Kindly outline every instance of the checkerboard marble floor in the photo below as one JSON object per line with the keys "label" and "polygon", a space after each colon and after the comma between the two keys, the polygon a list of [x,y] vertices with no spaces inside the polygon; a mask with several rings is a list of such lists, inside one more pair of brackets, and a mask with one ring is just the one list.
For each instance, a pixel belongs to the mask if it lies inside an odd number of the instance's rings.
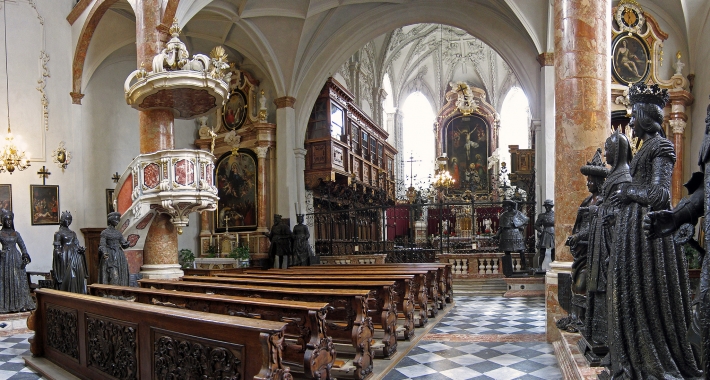
{"label": "checkerboard marble floor", "polygon": [[0,380],[28,380],[45,379],[31,369],[25,366],[22,356],[31,355],[29,351],[29,344],[27,339],[34,334],[18,334],[5,337],[0,337]]}
{"label": "checkerboard marble floor", "polygon": [[518,379],[541,379],[550,380],[562,378],[551,344],[545,343],[545,311],[543,298],[464,297],[455,296],[456,305],[453,310],[436,325],[383,379],[388,380],[417,379],[440,379],[444,380],[489,379],[503,380]]}

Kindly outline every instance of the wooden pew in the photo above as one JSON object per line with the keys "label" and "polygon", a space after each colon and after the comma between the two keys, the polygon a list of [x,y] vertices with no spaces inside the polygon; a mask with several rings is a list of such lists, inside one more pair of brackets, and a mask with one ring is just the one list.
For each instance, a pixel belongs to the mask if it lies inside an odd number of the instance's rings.
{"label": "wooden pew", "polygon": [[452,264],[448,263],[386,263],[384,264],[357,264],[337,265],[333,264],[325,265],[326,264],[314,266],[323,268],[328,267],[357,266],[364,266],[370,268],[389,268],[393,267],[404,268],[437,268],[438,272],[439,286],[445,296],[445,302],[450,303],[453,296],[453,283]]}
{"label": "wooden pew", "polygon": [[[426,288],[423,286],[417,287],[415,277],[418,275],[347,275],[337,280],[340,282],[347,279],[348,282],[355,281],[374,281],[379,280],[390,281],[394,281],[395,285],[395,301],[397,310],[402,310],[402,319],[397,319],[402,321],[403,338],[409,340],[415,336],[414,329],[415,324],[414,319],[415,302],[426,296]],[[326,273],[322,273],[318,276],[313,276],[313,274],[304,275],[300,275],[296,273],[275,271],[261,271],[261,273],[236,274],[232,273],[219,273],[215,275],[219,277],[248,279],[265,279],[288,280],[305,282],[317,279],[329,280],[333,277]],[[426,305],[425,297],[422,304]]]}
{"label": "wooden pew", "polygon": [[[353,265],[336,265],[334,266],[327,266],[295,267],[287,269],[270,269],[267,271],[277,273],[283,271],[291,273],[298,273],[303,275],[323,273],[330,275],[337,275],[358,274],[367,273],[371,275],[394,274],[410,274],[414,275],[421,274],[425,276],[425,286],[427,290],[427,301],[432,303],[427,309],[432,317],[438,314],[438,309],[443,308],[445,297],[439,291],[438,269],[434,268],[372,268]],[[252,274],[257,273],[254,269],[246,272]]]}
{"label": "wooden pew", "polygon": [[354,378],[359,379],[366,379],[372,375],[374,351],[371,345],[374,332],[372,320],[367,314],[367,303],[369,292],[364,290],[350,289],[325,289],[303,288],[298,289],[267,286],[225,284],[205,282],[177,281],[143,279],[138,281],[141,287],[189,292],[270,299],[279,299],[326,303],[334,309],[328,313],[326,321],[327,333],[335,342],[350,344],[354,348],[355,356],[353,360],[354,369]]}
{"label": "wooden pew", "polygon": [[326,334],[325,320],[328,308],[325,302],[307,302],[239,297],[131,287],[97,284],[89,285],[89,290],[92,295],[117,299],[131,300],[140,303],[213,313],[284,322],[288,323],[286,331],[287,336],[297,337],[299,344],[288,344],[283,347],[284,362],[302,367],[306,376],[319,379],[331,379],[331,368],[336,358],[336,354],[332,340]]}
{"label": "wooden pew", "polygon": [[[184,276],[182,281],[209,282],[242,285],[253,285],[274,286],[288,288],[299,289],[304,287],[313,288],[338,289],[352,289],[367,290],[370,294],[369,299],[373,301],[368,303],[368,310],[373,310],[367,314],[372,317],[373,323],[379,324],[383,332],[383,356],[389,357],[396,353],[397,347],[396,331],[398,315],[395,300],[395,281],[363,281],[357,282],[333,280],[320,280],[298,281],[283,279],[267,279],[197,276]],[[410,314],[410,323],[413,327],[413,314]]]}
{"label": "wooden pew", "polygon": [[28,327],[36,332],[30,340],[30,349],[34,357],[44,357],[53,363],[82,379],[105,380],[120,378],[151,379],[162,378],[207,378],[276,379],[292,380],[290,369],[282,364],[282,346],[287,323],[252,319],[187,310],[172,309],[47,289],[36,289],[37,308],[28,319]]}

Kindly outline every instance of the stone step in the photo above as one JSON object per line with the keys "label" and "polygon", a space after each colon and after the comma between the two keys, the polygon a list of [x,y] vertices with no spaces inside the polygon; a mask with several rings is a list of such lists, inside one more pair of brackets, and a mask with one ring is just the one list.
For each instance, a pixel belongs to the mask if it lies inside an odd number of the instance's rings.
{"label": "stone step", "polygon": [[492,279],[453,279],[453,287],[454,295],[471,296],[500,296],[507,291],[507,285],[504,279],[500,278],[496,278]]}

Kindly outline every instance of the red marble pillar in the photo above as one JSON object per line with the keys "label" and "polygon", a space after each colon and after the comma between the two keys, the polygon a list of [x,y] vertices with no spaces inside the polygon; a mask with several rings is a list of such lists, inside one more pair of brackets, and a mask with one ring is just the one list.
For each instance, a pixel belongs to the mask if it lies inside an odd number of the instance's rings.
{"label": "red marble pillar", "polygon": [[682,90],[669,90],[670,98],[671,111],[668,115],[670,128],[670,134],[669,138],[673,141],[676,153],[676,161],[672,175],[671,190],[671,200],[673,207],[683,198],[683,180],[684,164],[683,160],[684,152],[683,145],[684,135],[684,131],[687,125],[687,121],[688,117],[685,111],[687,106],[692,105],[694,98],[690,92]]}
{"label": "red marble pillar", "polygon": [[577,215],[578,207],[588,194],[585,177],[580,174],[580,167],[592,158],[597,148],[602,147],[610,129],[610,63],[609,56],[610,36],[611,0],[554,0],[555,55],[555,129],[556,133],[555,190],[555,207],[556,257],[558,261],[572,261],[573,257],[564,243],[571,232]]}
{"label": "red marble pillar", "polygon": [[554,62],[555,84],[555,225],[556,259],[546,277],[547,340],[552,341],[559,339],[559,331],[555,325],[555,319],[567,314],[560,308],[557,296],[557,273],[570,271],[573,258],[568,248],[564,244],[572,230],[580,204],[588,194],[585,177],[580,174],[580,167],[592,158],[597,148],[602,147],[610,129],[610,88],[611,78],[610,55],[611,0],[554,0]]}
{"label": "red marble pillar", "polygon": [[266,183],[267,179],[266,172],[266,158],[269,147],[267,146],[260,146],[255,148],[254,148],[258,161],[257,163],[258,167],[258,205],[257,209],[259,210],[257,224],[257,231],[267,231],[267,217],[266,213],[267,207],[266,203],[267,197],[267,190]]}
{"label": "red marble pillar", "polygon": [[[177,231],[167,215],[159,214],[152,223],[148,231],[143,251],[143,261],[142,272],[145,278],[176,278],[183,273],[179,269],[177,251],[178,246]],[[136,6],[137,66],[151,67],[153,58],[161,49],[167,36],[158,29],[161,18],[161,0],[138,0]],[[140,154],[144,154],[174,148],[174,138],[173,133],[174,117],[172,111],[168,110],[139,111]]]}

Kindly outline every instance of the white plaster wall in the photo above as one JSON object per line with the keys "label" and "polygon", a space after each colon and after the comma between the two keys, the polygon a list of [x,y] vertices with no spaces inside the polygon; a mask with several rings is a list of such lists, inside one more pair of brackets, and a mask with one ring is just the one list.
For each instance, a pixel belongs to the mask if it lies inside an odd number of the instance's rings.
{"label": "white plaster wall", "polygon": [[[30,184],[42,184],[42,180],[36,173],[44,164],[52,174],[47,180],[47,185],[58,185],[61,210],[78,210],[81,206],[81,200],[73,191],[84,182],[78,163],[82,161],[79,152],[80,145],[75,143],[79,132],[74,127],[70,108],[71,100],[69,96],[71,64],[72,52],[67,48],[71,40],[71,28],[64,18],[73,5],[71,0],[37,0],[37,9],[45,24],[45,50],[50,58],[48,65],[50,76],[47,80],[45,90],[49,103],[49,130],[45,131],[41,117],[40,93],[36,90],[40,67],[38,58],[42,47],[40,25],[35,12],[25,0],[0,4],[7,7],[8,27],[8,61],[10,77],[9,87],[10,110],[13,135],[21,135],[27,144],[32,158],[45,157],[40,161],[34,160],[26,171],[0,174],[0,183],[11,185],[16,229],[22,236],[32,260],[27,270],[46,271],[51,267],[53,233],[58,229],[57,225],[31,226]],[[74,156],[68,169],[63,172],[48,158],[63,140]],[[5,89],[0,92],[0,137],[4,137],[7,120]],[[4,86],[6,82],[3,45],[0,84]],[[82,223],[82,216],[74,213],[74,227]],[[44,133],[45,149],[39,144]]]}

